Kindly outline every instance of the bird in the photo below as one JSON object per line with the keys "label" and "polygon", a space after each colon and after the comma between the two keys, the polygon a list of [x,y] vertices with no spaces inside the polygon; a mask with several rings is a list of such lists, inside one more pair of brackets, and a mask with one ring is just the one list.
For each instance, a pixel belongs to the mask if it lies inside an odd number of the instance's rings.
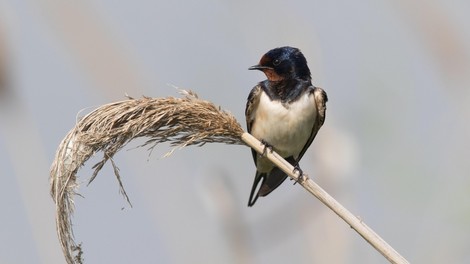
{"label": "bird", "polygon": [[288,176],[265,157],[266,150],[275,151],[293,165],[302,178],[303,173],[299,166],[299,162],[311,144],[325,120],[326,106],[328,99],[326,92],[321,88],[313,86],[310,70],[307,64],[307,60],[298,48],[286,46],[272,49],[263,55],[257,65],[251,66],[248,70],[258,70],[263,72],[267,79],[258,83],[250,92],[247,101],[245,112],[246,117],[247,131],[265,145],[264,154],[259,154],[252,148],[252,153],[256,169],[256,173],[247,206],[252,207],[260,196],[263,197],[274,191]]}

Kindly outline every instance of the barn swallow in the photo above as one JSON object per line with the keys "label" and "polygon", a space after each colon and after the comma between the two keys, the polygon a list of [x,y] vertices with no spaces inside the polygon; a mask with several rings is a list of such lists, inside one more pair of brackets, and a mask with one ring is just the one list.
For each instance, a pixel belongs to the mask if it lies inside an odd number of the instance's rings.
{"label": "barn swallow", "polygon": [[[313,86],[311,82],[311,74],[304,56],[299,49],[287,46],[273,49],[263,55],[259,63],[248,70],[260,70],[266,75],[267,79],[259,83],[251,91],[248,97],[245,112],[248,132],[264,143],[265,147],[275,151],[283,157],[290,163],[302,174],[299,166],[299,162],[317,134],[325,119],[327,95],[323,89]],[[288,176],[267,159],[265,155],[259,154],[252,149],[253,158],[257,170],[248,203],[249,208],[254,205],[259,196],[266,196],[279,186]]]}

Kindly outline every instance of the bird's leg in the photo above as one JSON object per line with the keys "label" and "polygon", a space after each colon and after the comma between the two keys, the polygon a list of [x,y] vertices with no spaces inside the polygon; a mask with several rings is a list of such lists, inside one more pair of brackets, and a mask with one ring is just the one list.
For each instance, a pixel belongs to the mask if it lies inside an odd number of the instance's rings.
{"label": "bird's leg", "polygon": [[[297,182],[303,182],[306,178],[307,177],[303,172],[299,165],[299,161],[295,161],[297,160],[293,157],[291,156],[285,159],[288,161],[293,167],[294,165],[293,173],[299,172],[299,176],[297,180],[294,182],[294,186]],[[292,181],[292,178],[291,179]]]}
{"label": "bird's leg", "polygon": [[264,145],[262,156],[266,156],[268,148],[269,150],[270,151],[268,152],[273,153],[273,146],[271,145],[263,139],[262,141],[261,139],[261,143]]}
{"label": "bird's leg", "polygon": [[298,162],[296,162],[296,165],[295,163],[293,172],[294,174],[297,170],[299,172],[299,176],[297,181],[293,184],[295,185],[298,182],[302,182],[306,179],[305,178],[304,174],[301,168],[300,167]]}

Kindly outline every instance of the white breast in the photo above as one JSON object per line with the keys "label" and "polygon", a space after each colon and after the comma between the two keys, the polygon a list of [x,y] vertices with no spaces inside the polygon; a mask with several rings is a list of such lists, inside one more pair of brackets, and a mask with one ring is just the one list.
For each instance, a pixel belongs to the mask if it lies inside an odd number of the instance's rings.
{"label": "white breast", "polygon": [[257,110],[255,114],[255,120],[252,127],[251,133],[257,138],[265,141],[272,145],[279,154],[284,157],[292,156],[297,157],[311,134],[317,113],[314,97],[312,93],[306,93],[297,100],[286,107],[279,101],[271,101],[266,94],[262,92]]}

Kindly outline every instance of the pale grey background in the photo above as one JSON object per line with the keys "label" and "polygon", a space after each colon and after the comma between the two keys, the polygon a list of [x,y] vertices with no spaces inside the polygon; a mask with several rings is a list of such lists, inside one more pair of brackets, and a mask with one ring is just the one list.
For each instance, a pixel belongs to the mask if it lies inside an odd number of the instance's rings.
{"label": "pale grey background", "polygon": [[[315,180],[413,263],[470,263],[470,140],[470,26],[468,1],[185,1],[102,1],[0,0],[0,80],[7,80],[0,88],[0,263],[64,263],[55,233],[53,204],[49,194],[48,171],[58,144],[78,117],[102,104],[123,99],[126,93],[135,97],[143,95],[157,97],[178,95],[169,84],[192,90],[230,111],[244,124],[245,100],[251,88],[264,77],[261,73],[247,71],[269,49],[284,45],[299,47],[307,57],[315,84],[324,88],[330,97],[326,123],[300,165]],[[177,151],[168,159],[159,158],[170,148],[162,145],[149,159],[146,149],[134,149],[136,141],[115,157],[134,207],[130,208],[120,194],[110,166],[106,166],[94,183],[79,189],[85,198],[77,197],[77,210],[74,218],[76,241],[83,241],[85,263],[388,263],[375,250],[324,206],[298,186],[287,182],[268,197],[260,199],[252,209],[246,205],[254,174],[254,167],[249,149],[239,146],[211,145]],[[78,173],[83,184],[91,175],[91,162]]]}

